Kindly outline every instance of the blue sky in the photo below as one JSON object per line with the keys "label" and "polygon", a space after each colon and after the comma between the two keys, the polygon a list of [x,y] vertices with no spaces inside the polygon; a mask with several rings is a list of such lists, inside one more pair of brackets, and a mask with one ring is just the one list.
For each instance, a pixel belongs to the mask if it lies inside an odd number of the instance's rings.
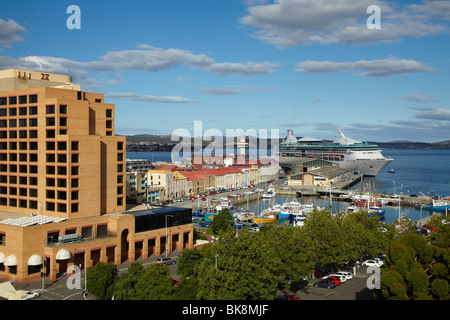
{"label": "blue sky", "polygon": [[[185,129],[193,134],[194,121],[202,121],[202,130],[217,129],[225,134],[226,129],[279,129],[282,137],[290,127],[297,136],[311,136],[333,140],[341,127],[349,137],[361,140],[385,142],[399,140],[436,142],[450,139],[450,58],[448,54],[450,47],[450,1],[316,0],[266,0],[63,1],[32,1],[18,0],[0,2],[0,69],[20,68],[72,75],[75,83],[81,84],[83,90],[104,93],[106,101],[116,105],[116,134],[171,134],[177,129]],[[70,5],[77,5],[81,11],[81,29],[67,29],[66,22],[71,15],[65,12]],[[366,11],[371,4],[380,7],[380,29],[368,29],[366,22],[371,14]]]}

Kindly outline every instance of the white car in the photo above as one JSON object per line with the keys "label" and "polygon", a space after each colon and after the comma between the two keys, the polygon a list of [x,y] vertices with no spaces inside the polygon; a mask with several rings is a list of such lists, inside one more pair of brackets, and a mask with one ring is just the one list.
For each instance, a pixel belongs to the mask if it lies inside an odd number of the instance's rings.
{"label": "white car", "polygon": [[328,277],[336,277],[339,281],[343,282],[347,281],[347,278],[345,276],[338,273],[333,273],[327,276]]}
{"label": "white car", "polygon": [[363,266],[374,267],[381,267],[381,265],[378,261],[374,260],[367,260],[362,263]]}
{"label": "white car", "polygon": [[26,300],[32,299],[40,296],[40,294],[36,292],[28,291],[26,291]]}
{"label": "white car", "polygon": [[382,260],[379,258],[375,258],[371,259],[374,260],[380,264],[381,267],[383,264],[384,264]]}
{"label": "white car", "polygon": [[353,279],[352,278],[352,274],[350,272],[338,271],[340,272],[336,272],[336,274],[344,276],[347,280]]}

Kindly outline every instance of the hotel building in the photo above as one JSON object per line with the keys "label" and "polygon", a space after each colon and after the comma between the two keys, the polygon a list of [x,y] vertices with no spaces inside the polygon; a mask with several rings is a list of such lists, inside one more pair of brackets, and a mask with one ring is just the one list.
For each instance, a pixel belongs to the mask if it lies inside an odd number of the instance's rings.
{"label": "hotel building", "polygon": [[[41,276],[41,271],[52,279],[65,272],[70,264],[91,266],[100,261],[119,264],[125,260],[133,261],[139,257],[147,258],[150,254],[161,255],[161,243],[167,243],[168,252],[176,248],[181,249],[192,244],[192,222],[188,212],[178,209],[171,213],[167,210],[154,210],[126,211],[126,144],[125,137],[115,135],[115,106],[105,102],[102,94],[84,92],[68,76],[12,69],[0,71],[0,277],[13,278],[21,282]],[[169,215],[170,236],[166,241],[165,226],[160,223],[163,215]],[[143,227],[136,222],[139,215],[139,221],[146,221]]]}

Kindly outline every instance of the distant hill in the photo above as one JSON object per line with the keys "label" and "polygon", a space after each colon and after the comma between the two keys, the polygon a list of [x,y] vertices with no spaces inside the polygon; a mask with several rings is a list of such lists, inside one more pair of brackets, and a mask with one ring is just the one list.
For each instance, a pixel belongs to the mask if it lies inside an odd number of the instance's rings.
{"label": "distant hill", "polygon": [[[379,145],[381,149],[450,149],[450,140],[446,140],[439,142],[434,143],[430,143],[407,141],[378,142],[368,142]],[[171,135],[159,135],[139,134],[137,135],[132,135],[126,136],[127,142],[129,144],[136,144],[143,143],[148,144],[152,143],[159,144],[164,144],[173,145],[178,143],[182,140],[171,141]],[[206,138],[203,142],[203,145],[207,145],[211,143],[211,141],[206,141]],[[270,147],[270,139],[268,142],[268,147]],[[194,141],[192,137],[192,144]]]}

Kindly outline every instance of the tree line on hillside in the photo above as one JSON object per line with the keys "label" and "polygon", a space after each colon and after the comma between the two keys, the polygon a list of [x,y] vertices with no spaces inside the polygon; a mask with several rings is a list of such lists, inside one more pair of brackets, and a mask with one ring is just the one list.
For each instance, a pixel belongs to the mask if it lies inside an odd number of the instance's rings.
{"label": "tree line on hillside", "polygon": [[258,233],[242,229],[237,233],[234,229],[231,213],[224,209],[212,222],[213,232],[218,235],[218,241],[200,248],[184,249],[178,260],[177,273],[182,276],[178,284],[174,283],[168,267],[158,264],[145,268],[138,262],[132,263],[129,269],[119,276],[115,264],[99,263],[87,270],[88,291],[100,299],[137,300],[247,300],[270,300],[276,297],[279,284],[283,282],[286,290],[296,290],[291,284],[302,279],[310,281],[316,265],[333,264],[340,268],[352,267],[356,261],[368,256],[376,256],[382,253],[386,254],[386,263],[381,269],[381,289],[372,291],[375,299],[448,299],[449,290],[448,286],[449,276],[448,270],[450,235],[449,226],[436,219],[431,222],[438,230],[426,237],[416,234],[412,225],[401,221],[389,226],[380,222],[377,217],[370,217],[364,212],[333,214],[327,210],[314,212],[307,217],[303,227],[295,227],[279,225],[264,225]]}

